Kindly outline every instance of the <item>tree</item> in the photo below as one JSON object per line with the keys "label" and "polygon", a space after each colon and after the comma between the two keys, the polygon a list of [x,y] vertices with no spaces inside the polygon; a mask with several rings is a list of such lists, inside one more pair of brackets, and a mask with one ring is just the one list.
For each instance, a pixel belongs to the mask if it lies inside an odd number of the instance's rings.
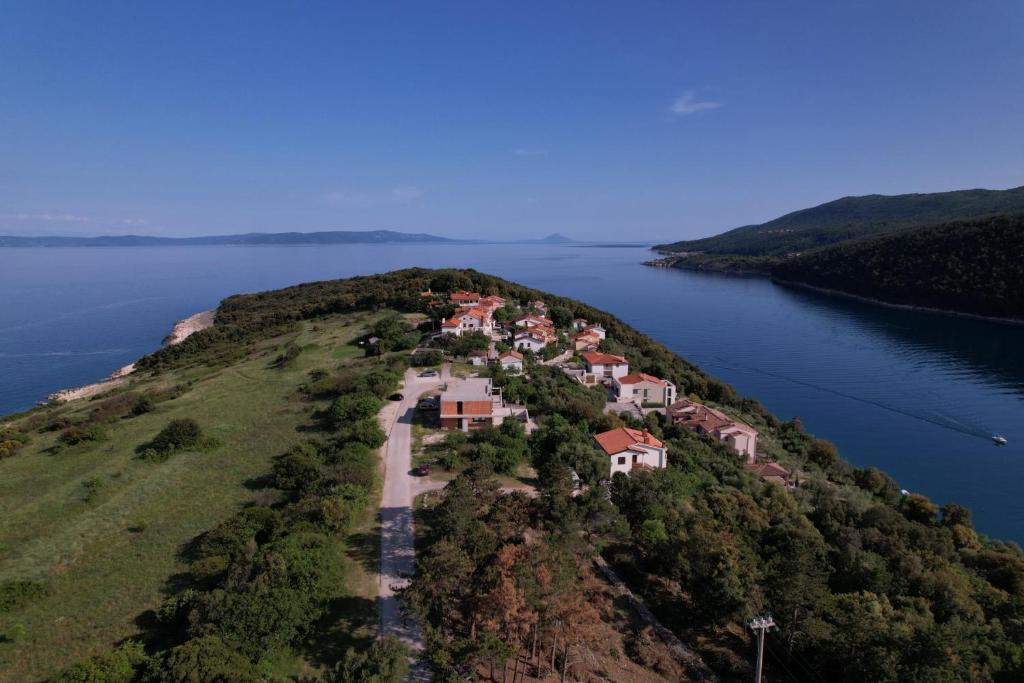
{"label": "tree", "polygon": [[257,671],[252,662],[215,634],[192,639],[168,651],[161,659],[151,679],[157,683],[258,683],[264,679]]}
{"label": "tree", "polygon": [[834,444],[826,440],[820,439],[815,439],[811,444],[807,454],[809,459],[823,469],[827,470],[834,466],[839,458],[838,451]]}
{"label": "tree", "polygon": [[902,504],[902,512],[907,519],[926,525],[931,525],[935,524],[938,507],[925,496],[921,494],[914,493],[905,497]]}
{"label": "tree", "polygon": [[376,639],[367,651],[361,652],[351,648],[347,650],[343,659],[336,667],[333,679],[334,683],[400,683],[405,680],[409,672],[408,660],[409,656],[409,649],[391,633],[385,637]]}

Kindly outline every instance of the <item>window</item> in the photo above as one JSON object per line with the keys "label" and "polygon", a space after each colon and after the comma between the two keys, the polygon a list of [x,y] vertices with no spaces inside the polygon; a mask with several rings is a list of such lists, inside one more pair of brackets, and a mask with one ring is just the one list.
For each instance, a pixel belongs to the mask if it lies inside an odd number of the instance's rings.
{"label": "window", "polygon": [[463,401],[457,401],[457,414],[461,415],[463,412]]}
{"label": "window", "polygon": [[619,456],[618,459],[618,464],[621,465],[625,465],[626,463],[626,457],[624,456]]}

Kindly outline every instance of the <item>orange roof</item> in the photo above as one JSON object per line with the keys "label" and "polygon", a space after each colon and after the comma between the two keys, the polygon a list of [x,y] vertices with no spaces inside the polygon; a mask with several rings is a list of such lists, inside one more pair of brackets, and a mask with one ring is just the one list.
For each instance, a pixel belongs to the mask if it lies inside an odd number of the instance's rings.
{"label": "orange roof", "polygon": [[477,301],[481,298],[480,294],[476,292],[462,291],[451,292],[450,298],[452,301],[461,300],[477,300]]}
{"label": "orange roof", "polygon": [[477,308],[471,308],[467,310],[461,311],[456,315],[461,316],[468,316],[483,320],[488,316],[488,312],[484,311],[483,309]]}
{"label": "orange roof", "polygon": [[521,361],[525,358],[521,353],[514,351],[510,350],[500,354],[499,358],[503,359],[508,358],[513,358]]}
{"label": "orange roof", "polygon": [[779,477],[786,480],[790,475],[790,472],[776,462],[767,462],[765,463],[756,463],[744,465],[744,469],[760,477]]}
{"label": "orange roof", "polygon": [[640,372],[635,372],[617,379],[620,384],[634,384],[642,382],[651,382],[663,386],[667,385],[666,381],[648,374]]}
{"label": "orange roof", "polygon": [[442,327],[458,327],[460,324],[459,320],[454,317],[447,320],[442,323]]}
{"label": "orange roof", "polygon": [[595,439],[606,454],[613,455],[628,450],[635,445],[644,445],[661,448],[665,445],[646,430],[638,430],[626,427],[622,427],[595,435]]}
{"label": "orange roof", "polygon": [[586,352],[580,356],[590,365],[599,364],[627,364],[626,358],[622,356],[598,352]]}

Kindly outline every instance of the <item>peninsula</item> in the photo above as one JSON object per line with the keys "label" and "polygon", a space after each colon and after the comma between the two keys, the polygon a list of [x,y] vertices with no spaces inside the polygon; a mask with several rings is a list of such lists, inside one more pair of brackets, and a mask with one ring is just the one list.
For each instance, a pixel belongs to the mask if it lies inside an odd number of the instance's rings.
{"label": "peninsula", "polygon": [[140,359],[125,382],[95,397],[48,405],[0,420],[0,610],[5,637],[0,654],[5,680],[289,680],[401,680],[412,667],[417,678],[551,680],[555,678],[654,681],[709,680],[753,675],[748,615],[771,612],[778,627],[769,637],[775,665],[803,666],[800,680],[1006,679],[1022,677],[1024,556],[1019,548],[976,533],[968,509],[904,491],[882,471],[855,468],[796,419],[782,420],[618,319],[591,306],[470,270],[416,269],[229,297],[218,307],[212,325]]}

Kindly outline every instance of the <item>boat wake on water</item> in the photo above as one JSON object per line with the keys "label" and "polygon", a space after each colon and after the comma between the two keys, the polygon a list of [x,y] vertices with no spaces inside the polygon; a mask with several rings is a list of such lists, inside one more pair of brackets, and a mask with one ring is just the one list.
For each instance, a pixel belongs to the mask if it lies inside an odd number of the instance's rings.
{"label": "boat wake on water", "polygon": [[734,361],[711,355],[708,365],[738,372],[750,372],[760,374],[864,404],[869,405],[900,415],[931,424],[938,427],[970,436],[991,440],[1000,445],[1007,444],[1007,440],[981,424],[969,424],[948,414],[935,411],[919,412],[881,401],[844,392],[840,390],[760,368],[739,364]]}

